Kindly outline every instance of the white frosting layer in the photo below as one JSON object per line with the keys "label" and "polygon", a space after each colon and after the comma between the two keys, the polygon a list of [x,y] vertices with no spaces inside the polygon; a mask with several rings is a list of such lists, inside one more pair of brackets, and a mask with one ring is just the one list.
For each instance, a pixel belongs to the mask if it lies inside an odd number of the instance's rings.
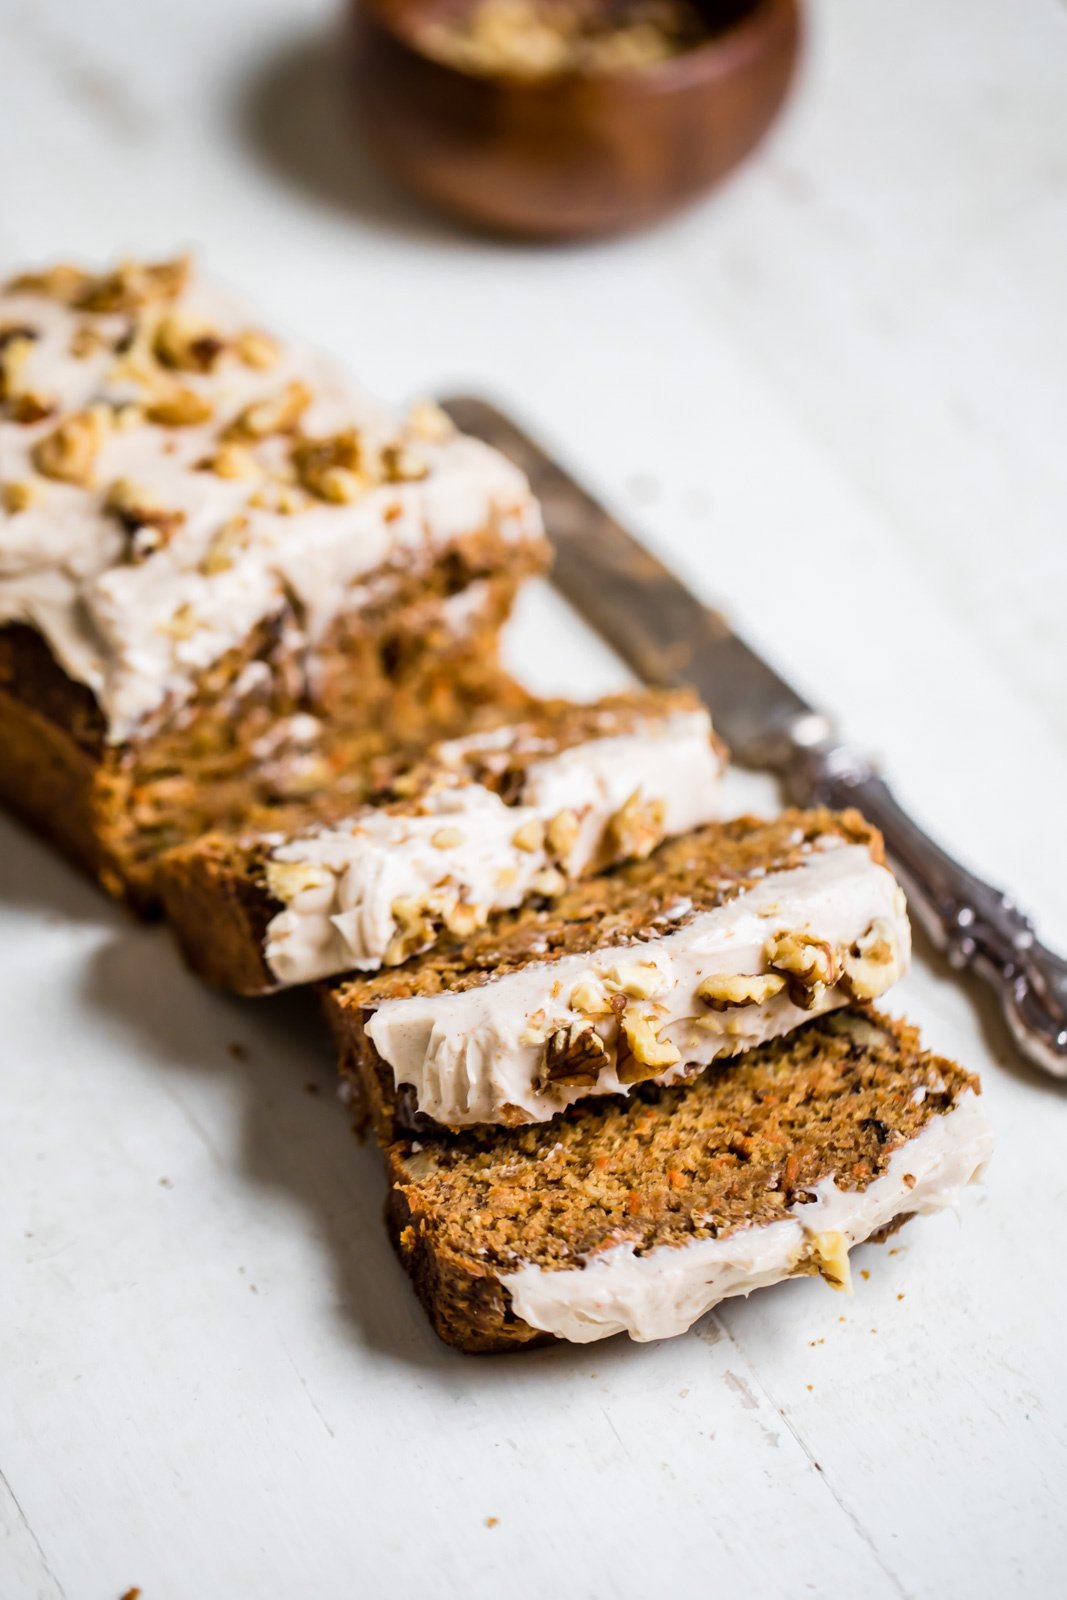
{"label": "white frosting layer", "polygon": [[[412,564],[455,539],[491,526],[513,541],[540,533],[539,513],[522,473],[479,441],[456,435],[412,444],[429,470],[423,479],[374,486],[347,505],[302,495],[292,515],[250,503],[254,496],[287,476],[289,441],[277,435],[248,446],[256,475],[235,480],[195,467],[218,448],[221,429],[249,404],[277,397],[296,379],[315,395],[300,421],[304,434],[323,437],[355,425],[372,446],[401,437],[398,424],[366,402],[326,361],[294,345],[281,344],[277,363],[261,371],[226,353],[211,373],[157,371],[163,382],[197,392],[213,405],[213,419],[195,426],[167,427],[143,422],[107,433],[86,486],[39,476],[33,467],[32,449],[66,415],[99,402],[147,401],[154,392],[125,369],[114,348],[130,322],[125,314],[89,315],[38,293],[0,293],[0,328],[27,327],[36,335],[19,384],[58,403],[59,413],[30,426],[0,417],[0,485],[31,484],[37,496],[27,509],[0,512],[0,621],[25,621],[43,633],[67,674],[91,687],[107,719],[110,739],[121,742],[163,706],[179,705],[191,695],[197,675],[246,638],[256,625],[292,603],[312,647],[338,615],[359,609],[374,592],[368,578],[390,563]],[[185,518],[164,547],[137,563],[126,560],[128,537],[104,507],[109,488],[127,479]],[[248,317],[217,291],[194,281],[181,296],[176,309],[229,338],[248,328]],[[205,559],[225,525],[246,518],[227,565]],[[88,325],[106,341],[81,359],[71,355],[72,339]]]}
{"label": "white frosting layer", "polygon": [[879,921],[893,951],[870,998],[890,987],[906,967],[910,953],[910,934],[903,895],[889,871],[872,860],[866,847],[830,838],[799,867],[772,874],[717,908],[693,915],[662,937],[531,964],[467,990],[384,1001],[370,1019],[366,1029],[380,1056],[392,1067],[397,1085],[413,1085],[418,1109],[447,1126],[515,1120],[515,1107],[530,1120],[544,1120],[585,1095],[627,1092],[610,1060],[591,1087],[541,1082],[544,1041],[557,1030],[587,1019],[570,1001],[578,985],[626,982],[635,971],[655,1013],[658,1037],[677,1046],[681,1060],[656,1078],[663,1083],[791,1030],[814,1014],[847,1003],[842,988],[826,989],[811,1009],[799,1009],[784,990],[765,1002],[714,1012],[696,996],[697,987],[712,974],[746,975],[766,972],[764,948],[771,935],[783,930],[809,935],[837,949],[849,947]]}
{"label": "white frosting layer", "polygon": [[978,1177],[992,1150],[992,1135],[977,1095],[968,1089],[950,1112],[935,1115],[917,1136],[891,1154],[887,1171],[863,1190],[839,1189],[831,1178],[816,1186],[817,1201],[792,1208],[787,1219],[677,1246],[659,1246],[639,1256],[631,1244],[615,1245],[575,1268],[548,1270],[529,1263],[501,1277],[516,1313],[533,1327],[580,1344],[624,1332],[640,1342],[679,1335],[721,1300],[778,1282],[832,1252],[835,1278],[847,1277],[847,1250],[904,1214],[935,1212],[954,1205],[962,1189]]}
{"label": "white frosting layer", "polygon": [[[672,712],[659,721],[644,717],[630,732],[585,741],[529,765],[520,804],[510,806],[480,784],[462,783],[434,794],[419,812],[366,811],[347,824],[287,842],[273,849],[272,862],[308,867],[293,877],[298,889],[268,925],[265,956],[280,983],[305,983],[348,970],[373,970],[380,966],[399,929],[396,903],[434,901],[430,908],[438,923],[458,905],[471,908],[479,924],[492,912],[515,908],[535,890],[539,876],[556,864],[570,877],[583,874],[598,855],[611,819],[632,795],[662,802],[665,834],[683,833],[708,821],[714,813],[722,761],[712,745],[710,720],[703,709]],[[561,858],[536,838],[563,811],[573,811],[578,826],[573,844]],[[459,742],[448,747],[458,760]]]}

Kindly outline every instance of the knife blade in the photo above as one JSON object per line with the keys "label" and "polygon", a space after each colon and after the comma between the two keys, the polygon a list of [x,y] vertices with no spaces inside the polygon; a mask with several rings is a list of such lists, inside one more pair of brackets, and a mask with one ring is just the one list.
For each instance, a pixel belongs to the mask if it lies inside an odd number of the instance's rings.
{"label": "knife blade", "polygon": [[741,764],[775,771],[794,803],[858,807],[881,831],[916,918],[955,968],[972,970],[993,988],[1016,1043],[1028,1059],[1055,1076],[1067,1078],[1067,961],[1038,941],[1031,921],[1009,897],[960,865],[908,816],[870,760],[839,742],[831,718],[813,708],[733,630],[724,617],[699,599],[515,423],[494,406],[473,396],[454,396],[441,403],[459,428],[495,446],[524,470],[541,503],[547,531],[555,551],[554,582],[568,600],[645,683],[659,688],[691,684],[708,704],[714,724]]}

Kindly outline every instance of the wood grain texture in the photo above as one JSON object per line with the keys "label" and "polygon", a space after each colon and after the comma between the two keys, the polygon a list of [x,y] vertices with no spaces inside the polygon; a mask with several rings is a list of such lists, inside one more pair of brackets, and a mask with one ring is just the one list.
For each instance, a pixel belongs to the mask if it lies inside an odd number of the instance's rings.
{"label": "wood grain texture", "polygon": [[487,229],[526,238],[571,239],[641,228],[697,198],[731,171],[763,136],[782,104],[796,64],[800,35],[799,0],[749,0],[734,23],[699,46],[646,71],[532,81],[474,76],[425,55],[418,45],[418,24],[443,8],[438,0],[356,0],[353,16],[354,81],[359,115],[381,158],[415,191],[446,210]]}

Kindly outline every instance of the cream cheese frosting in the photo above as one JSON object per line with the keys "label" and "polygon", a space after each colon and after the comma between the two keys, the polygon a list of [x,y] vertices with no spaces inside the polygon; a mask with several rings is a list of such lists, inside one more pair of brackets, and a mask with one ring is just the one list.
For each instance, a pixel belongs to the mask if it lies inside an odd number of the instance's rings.
{"label": "cream cheese frosting", "polygon": [[[534,759],[526,769],[518,804],[507,804],[485,785],[462,781],[431,794],[415,810],[368,810],[343,826],[324,829],[274,847],[267,871],[269,885],[287,904],[267,925],[266,962],[281,984],[305,983],[348,970],[374,970],[400,949],[407,956],[430,941],[403,937],[417,915],[429,914],[428,927],[456,922],[484,923],[490,913],[519,906],[552,871],[576,878],[597,861],[613,818],[634,797],[656,804],[663,834],[684,833],[710,820],[715,811],[722,758],[712,744],[710,718],[702,708],[637,719],[630,731],[589,739]],[[460,740],[442,747],[445,763],[459,769],[466,749]],[[561,841],[551,824],[566,815],[567,834]],[[501,750],[511,729],[492,730]]]}
{"label": "cream cheese frosting", "polygon": [[[291,609],[311,650],[339,615],[359,609],[374,592],[373,575],[416,564],[459,538],[490,528],[516,542],[540,534],[539,512],[522,473],[486,445],[447,430],[440,415],[400,424],[359,395],[327,361],[291,342],[268,340],[249,328],[248,314],[216,288],[193,276],[172,299],[137,311],[86,311],[39,287],[10,285],[0,297],[0,415],[0,622],[25,622],[41,632],[68,676],[90,687],[106,717],[109,739],[126,741],[154,714],[190,698],[198,675],[273,615]],[[321,494],[308,492],[293,477],[291,426],[270,431],[269,410],[303,390],[307,398],[298,415],[302,436],[323,441],[355,429],[362,460],[390,461],[389,472],[324,476]],[[90,417],[95,452],[84,470],[42,470],[40,446],[70,417]],[[174,371],[150,356],[166,317],[170,326],[205,329],[222,350],[201,344],[209,369]],[[132,532],[115,513],[115,503],[133,494],[168,519],[165,541],[150,522]]]}
{"label": "cream cheese frosting", "polygon": [[586,1095],[629,1092],[610,1048],[593,1083],[570,1084],[550,1080],[544,1071],[546,1043],[566,1029],[592,1027],[607,1041],[615,1024],[609,999],[622,994],[648,1020],[659,1044],[669,1046],[673,1061],[653,1080],[664,1084],[792,1030],[814,1015],[845,1004],[851,996],[846,984],[818,985],[797,1004],[788,986],[752,1003],[709,1007],[697,991],[714,978],[768,974],[768,944],[783,933],[819,941],[845,956],[874,930],[880,946],[880,964],[865,970],[861,998],[874,999],[901,976],[910,958],[910,933],[903,894],[889,871],[875,862],[866,848],[829,836],[797,867],[772,873],[712,910],[694,913],[685,903],[677,908],[678,927],[657,938],[533,963],[464,990],[383,1001],[369,1018],[365,1030],[399,1085],[413,1086],[417,1110],[448,1126],[546,1119]]}
{"label": "cream cheese frosting", "polygon": [[639,1255],[632,1244],[615,1245],[574,1267],[546,1269],[529,1262],[499,1277],[517,1315],[536,1329],[582,1344],[624,1332],[638,1342],[679,1335],[723,1299],[776,1283],[814,1265],[838,1287],[849,1287],[848,1250],[903,1215],[934,1213],[953,1206],[964,1188],[979,1178],[992,1150],[992,1133],[976,1092],[967,1089],[949,1112],[935,1114],[919,1134],[891,1154],[886,1172],[863,1189],[842,1189],[829,1176],[814,1188],[815,1201],[794,1207],[782,1220],[680,1245],[661,1245]]}

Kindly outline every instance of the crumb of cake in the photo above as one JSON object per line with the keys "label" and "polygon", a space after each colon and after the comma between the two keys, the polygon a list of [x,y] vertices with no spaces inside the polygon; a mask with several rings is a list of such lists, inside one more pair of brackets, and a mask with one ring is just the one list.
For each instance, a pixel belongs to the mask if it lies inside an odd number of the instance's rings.
{"label": "crumb of cake", "polygon": [[485,1518],[485,1526],[490,1529],[498,1526],[499,1518],[495,1516],[489,1516]]}
{"label": "crumb of cake", "polygon": [[140,1586],[134,1585],[127,1589],[120,1598],[120,1600],[140,1600],[141,1592]]}

